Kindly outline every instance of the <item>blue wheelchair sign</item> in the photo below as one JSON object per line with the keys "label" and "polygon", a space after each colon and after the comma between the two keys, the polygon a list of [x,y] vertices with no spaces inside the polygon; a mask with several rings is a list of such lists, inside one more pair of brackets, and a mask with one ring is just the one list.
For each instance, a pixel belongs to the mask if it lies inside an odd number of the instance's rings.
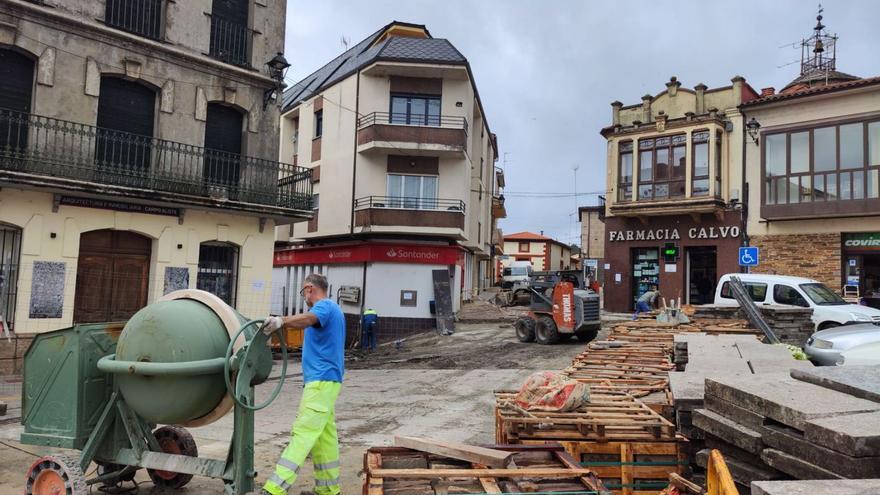
{"label": "blue wheelchair sign", "polygon": [[759,247],[739,247],[739,255],[738,257],[740,266],[757,266],[759,263],[758,259],[759,257]]}

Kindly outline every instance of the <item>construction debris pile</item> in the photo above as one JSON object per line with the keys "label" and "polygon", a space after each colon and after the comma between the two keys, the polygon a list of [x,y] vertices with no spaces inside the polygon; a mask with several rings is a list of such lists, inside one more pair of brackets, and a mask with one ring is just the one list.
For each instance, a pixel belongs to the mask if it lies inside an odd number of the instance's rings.
{"label": "construction debris pile", "polygon": [[[735,481],[746,488],[753,481],[798,479],[804,480],[880,478],[880,367],[852,367],[834,368],[794,368],[790,373],[775,371],[755,374],[739,373],[723,373],[706,377],[704,407],[693,410],[693,426],[702,432],[706,447],[719,449],[723,453]],[[825,492],[814,486],[803,492],[813,494],[839,494],[838,487],[833,484]],[[752,493],[801,493],[792,491],[773,490],[771,484]],[[859,493],[880,493],[880,481],[875,481],[872,488]],[[699,463],[706,456],[703,450],[697,457]]]}

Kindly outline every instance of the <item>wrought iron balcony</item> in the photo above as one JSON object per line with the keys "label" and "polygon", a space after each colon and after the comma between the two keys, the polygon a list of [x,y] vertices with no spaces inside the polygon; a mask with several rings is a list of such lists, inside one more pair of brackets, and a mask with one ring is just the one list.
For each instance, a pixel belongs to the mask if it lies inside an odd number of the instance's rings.
{"label": "wrought iron balcony", "polygon": [[209,55],[229,64],[250,67],[250,48],[254,32],[245,25],[238,22],[231,21],[216,15],[211,15],[211,23]]}
{"label": "wrought iron balcony", "polygon": [[105,12],[105,23],[109,26],[142,36],[156,40],[162,39],[165,0],[107,0]]}
{"label": "wrought iron balcony", "polygon": [[261,210],[277,215],[291,214],[290,210],[308,211],[311,203],[311,181],[308,169],[274,161],[213,150],[191,145],[91,126],[42,116],[0,109],[0,179],[12,182],[25,182],[54,187],[132,196],[155,200],[214,206],[221,204],[226,208]]}
{"label": "wrought iron balcony", "polygon": [[466,117],[435,115],[415,115],[403,113],[373,112],[360,117],[357,122],[359,151],[363,152],[373,149],[391,151],[404,149],[410,151],[425,151],[432,155],[445,154],[452,156],[461,155],[467,149],[468,123]]}
{"label": "wrought iron balcony", "polygon": [[407,227],[431,227],[441,229],[464,229],[465,201],[454,199],[380,196],[367,196],[355,200],[355,227],[370,227],[374,230],[395,231],[405,232]]}

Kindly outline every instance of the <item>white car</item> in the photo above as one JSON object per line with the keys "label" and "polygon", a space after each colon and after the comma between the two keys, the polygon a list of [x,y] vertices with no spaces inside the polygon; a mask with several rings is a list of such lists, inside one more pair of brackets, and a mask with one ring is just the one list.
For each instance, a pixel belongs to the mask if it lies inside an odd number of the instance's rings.
{"label": "white car", "polygon": [[724,306],[738,306],[730,285],[730,276],[738,276],[757,305],[776,305],[813,308],[812,320],[816,330],[824,330],[833,327],[856,323],[872,323],[880,326],[880,310],[869,307],[847,303],[834,291],[818,281],[806,278],[789,276],[762,274],[724,274],[717,285],[714,304]]}

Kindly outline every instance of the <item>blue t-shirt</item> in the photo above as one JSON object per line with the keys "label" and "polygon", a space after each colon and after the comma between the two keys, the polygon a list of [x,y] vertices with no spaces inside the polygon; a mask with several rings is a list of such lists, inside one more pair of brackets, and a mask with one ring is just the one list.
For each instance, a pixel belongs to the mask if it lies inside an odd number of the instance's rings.
{"label": "blue t-shirt", "polygon": [[342,382],[344,371],[345,320],[343,313],[337,304],[331,300],[326,298],[318,301],[309,311],[318,318],[318,324],[305,328],[304,342],[302,354],[302,363],[304,382],[323,381]]}

